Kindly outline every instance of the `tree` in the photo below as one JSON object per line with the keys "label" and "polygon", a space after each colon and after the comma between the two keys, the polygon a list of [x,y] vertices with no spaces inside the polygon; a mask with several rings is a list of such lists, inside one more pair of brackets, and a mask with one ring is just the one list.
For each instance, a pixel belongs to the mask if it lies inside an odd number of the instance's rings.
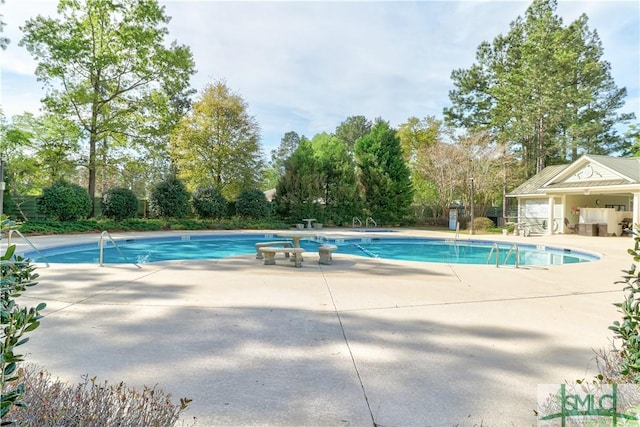
{"label": "tree", "polygon": [[438,199],[438,194],[430,176],[422,173],[414,173],[425,168],[424,162],[429,163],[431,159],[425,154],[429,153],[429,148],[438,143],[442,137],[442,122],[432,116],[421,119],[412,116],[404,123],[400,124],[399,128],[397,133],[401,144],[404,158],[412,172],[411,177],[412,183],[414,190],[414,205],[416,209],[416,216],[420,218],[424,217],[427,206],[433,207],[433,201]]}
{"label": "tree", "polygon": [[[3,14],[0,14],[0,45],[0,49],[6,49],[10,42],[10,41],[7,37],[1,36],[1,35],[4,31],[4,28],[6,24],[3,18]],[[4,4],[5,2],[4,0],[0,0],[0,5]]]}
{"label": "tree", "polygon": [[295,152],[285,161],[285,172],[278,182],[275,195],[273,200],[276,213],[287,221],[298,222],[303,218],[313,218],[322,219],[322,207],[320,201],[323,196],[323,177],[319,161],[315,158],[311,142],[304,137]]}
{"label": "tree", "polygon": [[223,80],[205,87],[198,101],[193,104],[193,111],[182,119],[176,128],[171,140],[172,155],[180,175],[189,188],[212,185],[220,191],[227,200],[234,200],[242,190],[258,187],[263,166],[261,158],[260,135],[259,125],[253,116],[249,116],[247,103],[238,95],[232,92]]}
{"label": "tree", "polygon": [[400,141],[395,130],[391,128],[388,122],[378,119],[372,128],[370,133],[358,139],[355,149],[356,159],[359,175],[359,181],[363,191],[366,206],[368,213],[381,223],[396,223],[401,221],[409,214],[413,195],[413,189],[411,183],[410,172],[403,158]]}
{"label": "tree", "polygon": [[[169,19],[155,0],[60,0],[58,7],[59,19],[39,16],[30,20],[21,28],[25,36],[20,42],[38,62],[35,75],[45,84],[47,91],[44,101],[47,110],[58,117],[71,119],[85,133],[87,140],[86,164],[88,171],[88,191],[93,204],[96,193],[96,175],[99,167],[98,158],[107,159],[112,147],[138,141],[149,127],[147,122],[164,113],[160,107],[173,98],[179,98],[187,89],[189,79],[195,68],[190,49],[173,42],[168,47],[165,41]],[[142,133],[136,133],[135,129],[143,129]]]}
{"label": "tree", "polygon": [[492,43],[484,42],[478,47],[476,55],[477,62],[468,69],[453,70],[451,77],[456,88],[448,93],[453,106],[444,110],[447,122],[473,131],[486,130],[492,133],[506,155],[515,154],[523,165],[527,176],[535,174],[551,163],[565,163],[585,152],[604,154],[620,149],[621,138],[617,135],[614,125],[629,120],[631,115],[617,113],[626,95],[626,89],[617,88],[611,76],[609,64],[602,59],[603,49],[597,33],[588,29],[586,14],[568,26],[555,14],[556,0],[534,0],[523,18],[519,17],[511,24],[509,34],[497,36]]}
{"label": "tree", "polygon": [[49,186],[62,179],[75,180],[79,177],[76,170],[77,160],[73,155],[78,146],[79,131],[72,123],[62,120],[57,120],[48,114],[37,118],[29,113],[13,117],[7,124],[3,120],[0,126],[0,148],[5,166],[5,175],[9,199],[14,203],[17,210],[23,218],[27,219],[21,207],[25,200],[22,196],[39,194],[42,188]]}
{"label": "tree", "polygon": [[284,163],[295,151],[300,143],[301,139],[299,135],[293,131],[285,133],[277,149],[271,151],[271,159],[267,168],[265,171],[265,176],[264,189],[270,189],[275,187],[279,179],[284,173]]}
{"label": "tree", "polygon": [[350,116],[337,127],[334,135],[346,145],[347,151],[350,155],[353,155],[357,140],[371,131],[372,123],[363,116]]}
{"label": "tree", "polygon": [[322,191],[322,221],[340,225],[350,223],[353,217],[362,214],[362,200],[358,185],[354,159],[349,155],[347,145],[336,137],[325,133],[315,135],[311,142],[314,157],[320,173],[319,177]]}

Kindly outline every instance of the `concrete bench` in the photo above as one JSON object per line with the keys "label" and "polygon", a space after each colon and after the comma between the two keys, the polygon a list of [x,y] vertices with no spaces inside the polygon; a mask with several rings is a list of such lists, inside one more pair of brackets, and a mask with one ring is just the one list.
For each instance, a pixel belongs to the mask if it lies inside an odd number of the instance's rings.
{"label": "concrete bench", "polygon": [[[290,241],[271,241],[269,242],[259,242],[255,244],[256,250],[256,259],[263,259],[263,256],[259,249],[263,247],[283,247],[287,248],[288,247],[292,247],[292,242]],[[285,257],[289,257],[289,253],[285,253]]]}
{"label": "concrete bench", "polygon": [[264,257],[264,265],[275,265],[275,255],[278,253],[293,254],[295,262],[295,267],[300,268],[302,265],[302,254],[306,251],[302,248],[295,248],[273,247],[262,247],[258,249]]}
{"label": "concrete bench", "polygon": [[332,264],[332,252],[339,248],[335,245],[331,244],[322,244],[318,246],[319,258],[319,264],[329,265]]}

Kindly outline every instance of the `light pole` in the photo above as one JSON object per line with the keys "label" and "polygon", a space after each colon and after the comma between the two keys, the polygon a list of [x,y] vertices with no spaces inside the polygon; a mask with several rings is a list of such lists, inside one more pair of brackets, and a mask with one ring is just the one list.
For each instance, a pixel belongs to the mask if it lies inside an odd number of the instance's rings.
{"label": "light pole", "polygon": [[471,219],[470,228],[470,234],[473,235],[474,233],[474,179],[475,178],[471,177],[471,181],[470,202],[470,221]]}

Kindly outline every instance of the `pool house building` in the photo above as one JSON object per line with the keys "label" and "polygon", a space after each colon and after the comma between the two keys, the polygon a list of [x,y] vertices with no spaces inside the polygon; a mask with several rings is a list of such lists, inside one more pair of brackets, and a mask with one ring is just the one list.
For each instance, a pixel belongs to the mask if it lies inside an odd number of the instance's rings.
{"label": "pool house building", "polygon": [[506,196],[517,199],[517,213],[516,226],[521,232],[543,234],[572,233],[591,236],[622,236],[632,225],[640,223],[640,159],[632,158],[619,158],[597,155],[584,155],[571,164],[548,166]]}

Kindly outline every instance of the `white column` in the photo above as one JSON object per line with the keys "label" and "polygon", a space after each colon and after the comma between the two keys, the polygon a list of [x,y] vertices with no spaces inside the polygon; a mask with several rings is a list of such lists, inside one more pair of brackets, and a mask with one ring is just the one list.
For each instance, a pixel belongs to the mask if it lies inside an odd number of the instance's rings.
{"label": "white column", "polygon": [[548,210],[549,208],[547,223],[547,230],[546,234],[551,235],[553,234],[554,222],[554,197],[550,196],[548,199]]}
{"label": "white column", "polygon": [[[640,221],[640,193],[634,193],[633,196],[633,223],[632,228],[636,233],[638,230],[638,224]],[[632,237],[636,237],[633,235],[632,233]]]}

